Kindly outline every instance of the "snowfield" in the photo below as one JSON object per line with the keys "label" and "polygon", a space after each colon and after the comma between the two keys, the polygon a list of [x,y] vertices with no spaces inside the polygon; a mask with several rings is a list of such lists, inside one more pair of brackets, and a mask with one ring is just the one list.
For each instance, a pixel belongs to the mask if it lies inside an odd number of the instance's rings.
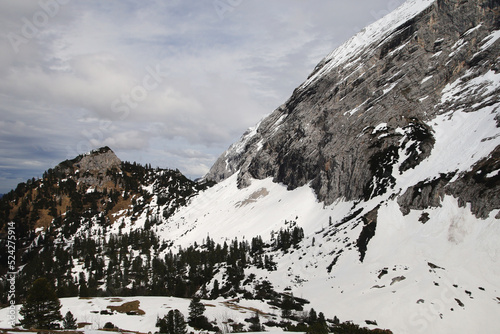
{"label": "snowfield", "polygon": [[[384,201],[378,212],[378,221],[375,235],[369,242],[365,260],[361,263],[355,244],[363,225],[355,220],[337,228],[329,228],[329,220],[336,224],[357,204],[341,201],[326,208],[319,204],[307,186],[291,192],[269,180],[253,180],[252,185],[242,190],[236,189],[235,178],[231,178],[201,194],[187,207],[180,210],[171,223],[179,222],[179,229],[170,234],[165,229],[162,236],[175,241],[175,245],[185,245],[202,241],[207,234],[217,242],[236,237],[247,240],[259,234],[266,240],[266,231],[276,231],[291,219],[304,229],[305,236],[300,248],[285,254],[275,253],[278,270],[273,272],[252,268],[245,271],[246,275],[253,273],[260,279],[270,280],[277,291],[290,291],[294,296],[306,298],[312,303],[306,306],[325,313],[326,318],[339,317],[341,321],[349,320],[364,325],[366,320],[376,320],[380,328],[388,328],[397,333],[433,332],[438,333],[474,332],[479,327],[483,333],[494,333],[500,324],[498,295],[500,297],[500,244],[500,226],[494,212],[485,220],[477,219],[471,212],[469,207],[459,207],[456,198],[444,196],[441,207],[426,209],[429,219],[424,225],[419,220],[423,211],[413,211],[404,217],[396,200]],[[265,188],[269,194],[254,199],[246,207],[238,205],[260,190]],[[357,206],[367,212],[380,203],[381,197]],[[331,272],[327,270],[338,253],[340,255]]]}
{"label": "snowfield", "polygon": [[[165,315],[171,310],[179,309],[187,321],[190,299],[167,297],[111,297],[107,298],[61,298],[61,312],[63,316],[70,310],[85,333],[95,333],[109,321],[121,330],[145,333],[159,331],[155,326],[157,318]],[[229,332],[229,324],[233,322],[248,324],[243,319],[253,317],[258,309],[261,323],[271,320],[280,318],[277,310],[260,301],[230,300],[220,298],[216,300],[201,300],[206,307],[205,316],[211,321],[216,322],[220,329]],[[109,307],[116,307],[133,301],[139,301],[139,308],[146,314],[140,315],[129,315],[117,312],[112,312]],[[11,329],[7,321],[8,309],[1,309],[0,314],[0,328]],[[270,327],[266,333],[282,333],[282,330]],[[101,314],[102,310],[113,314]],[[188,327],[188,331],[194,330]],[[101,331],[108,334],[108,331]]]}

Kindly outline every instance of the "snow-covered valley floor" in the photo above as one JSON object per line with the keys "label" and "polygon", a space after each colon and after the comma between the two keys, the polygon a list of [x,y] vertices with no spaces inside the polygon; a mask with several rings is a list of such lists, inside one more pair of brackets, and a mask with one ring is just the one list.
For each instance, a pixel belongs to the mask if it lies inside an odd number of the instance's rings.
{"label": "snow-covered valley floor", "polygon": [[[187,320],[189,312],[188,308],[191,300],[182,298],[166,297],[114,297],[80,298],[60,298],[62,306],[61,311],[63,317],[68,311],[72,312],[81,328],[85,333],[94,333],[104,327],[106,323],[110,322],[120,329],[120,332],[127,331],[142,333],[154,332],[159,330],[155,325],[158,317],[162,317],[172,310],[178,309]],[[214,321],[223,332],[231,332],[229,325],[238,323],[249,325],[244,319],[253,317],[258,311],[261,323],[271,320],[279,320],[281,312],[261,301],[241,300],[233,300],[220,298],[216,300],[201,300],[206,308],[205,315],[210,321]],[[113,307],[119,307],[124,304],[139,301],[138,310],[144,311],[139,315],[130,315],[117,311],[113,311]],[[9,324],[9,308],[0,309],[0,328],[10,332],[14,329]],[[282,332],[279,328],[271,327],[266,329],[267,333]],[[188,331],[194,330],[188,327]],[[19,310],[20,304],[16,309]]]}

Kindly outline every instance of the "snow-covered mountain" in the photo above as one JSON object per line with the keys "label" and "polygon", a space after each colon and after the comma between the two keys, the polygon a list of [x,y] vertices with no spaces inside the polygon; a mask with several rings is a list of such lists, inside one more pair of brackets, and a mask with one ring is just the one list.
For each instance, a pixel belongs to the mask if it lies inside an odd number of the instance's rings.
{"label": "snow-covered mountain", "polygon": [[[244,134],[240,140],[223,153],[204,179],[219,182],[211,187],[191,182],[175,171],[161,171],[121,162],[106,148],[60,165],[41,180],[34,180],[2,198],[2,213],[8,208],[7,219],[19,220],[25,230],[19,255],[23,263],[18,276],[26,282],[40,273],[51,274],[55,267],[59,270],[53,279],[60,296],[162,295],[188,297],[195,295],[233,305],[248,305],[278,316],[267,319],[272,322],[298,321],[299,316],[289,317],[277,313],[291,297],[297,314],[313,308],[326,316],[374,328],[389,328],[395,333],[445,333],[468,332],[495,333],[500,325],[500,174],[500,41],[499,1],[410,0],[390,14],[361,31],[322,60],[306,80],[285,103]],[[62,303],[79,309],[76,299]],[[156,318],[147,313],[141,320]]]}
{"label": "snow-covered mountain", "polygon": [[191,242],[205,234],[231,238],[237,236],[245,237],[277,230],[291,219],[304,229],[305,237],[300,249],[278,257],[278,271],[272,274],[261,273],[282,288],[289,288],[297,295],[305,296],[318,308],[358,322],[371,318],[397,333],[495,332],[498,327],[500,238],[499,154],[500,146],[500,90],[498,1],[446,1],[409,1],[391,14],[366,28],[322,60],[306,81],[298,87],[288,101],[250,130],[221,156],[206,177],[221,182],[198,197],[171,219],[186,226],[186,234],[179,230],[165,235],[175,236],[177,243]]}
{"label": "snow-covered mountain", "polygon": [[[469,171],[480,155],[486,158],[498,144],[496,137],[498,90],[498,17],[495,4],[487,1],[408,1],[393,13],[366,28],[320,62],[312,74],[293,94],[290,99],[266,118],[221,156],[206,177],[219,181],[239,170],[238,182],[240,187],[247,185],[250,179],[271,177],[292,189],[310,183],[320,201],[330,204],[341,198],[349,200],[368,199],[392,189],[403,189],[427,178],[434,179],[444,173]],[[479,216],[485,217],[492,207],[500,203],[476,203],[478,196],[459,194],[456,189],[456,197],[468,196]],[[474,128],[457,129],[456,124],[475,124],[481,131],[481,135],[474,136]],[[406,180],[411,174],[416,176],[406,184],[395,185],[396,178],[403,175]],[[438,128],[439,122],[451,142],[442,141]],[[462,152],[463,145],[454,138],[458,136],[469,146],[470,152]],[[436,154],[443,150],[439,145],[447,146],[445,150],[453,159]],[[423,173],[425,159],[434,167]],[[454,181],[462,182],[465,178],[458,176]],[[447,130],[446,126],[453,127],[454,134]],[[462,154],[455,154],[454,145]],[[485,201],[493,196],[482,196]],[[398,171],[390,175],[397,166]]]}

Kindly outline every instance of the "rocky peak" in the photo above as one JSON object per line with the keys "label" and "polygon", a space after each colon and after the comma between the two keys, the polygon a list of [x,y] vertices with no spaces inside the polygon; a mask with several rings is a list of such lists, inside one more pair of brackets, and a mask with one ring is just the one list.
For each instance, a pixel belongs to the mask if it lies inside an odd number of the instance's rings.
{"label": "rocky peak", "polygon": [[106,146],[92,151],[88,153],[80,155],[74,159],[65,161],[59,164],[56,168],[68,175],[75,175],[81,182],[87,186],[102,188],[108,183],[111,182],[111,177],[107,171],[113,171],[113,173],[117,173],[121,171],[121,166],[122,162],[110,148]]}
{"label": "rocky peak", "polygon": [[[446,114],[484,112],[488,109],[493,115],[498,114],[500,89],[498,57],[500,53],[498,10],[498,1],[415,0],[408,1],[395,12],[366,28],[321,61],[309,77],[286,102],[261,122],[255,130],[248,133],[219,158],[206,177],[218,181],[238,171],[238,183],[241,188],[247,186],[252,178],[262,179],[270,177],[292,189],[309,183],[319,199],[329,205],[340,198],[351,200],[366,200],[386,193],[392,189],[397,194],[396,177],[412,170],[434,153],[435,137],[434,118]],[[499,144],[497,140],[489,143],[489,150]],[[469,168],[470,164],[463,164],[456,169]],[[440,177],[435,173],[428,178]]]}
{"label": "rocky peak", "polygon": [[100,172],[104,171],[111,169],[120,169],[121,161],[116,155],[110,148],[106,146],[92,151],[88,153],[80,155],[72,160],[67,160],[58,165],[57,168],[64,169],[68,169],[79,170],[83,172],[89,171],[90,172]]}
{"label": "rocky peak", "polygon": [[75,164],[75,167],[79,168],[85,171],[87,170],[92,171],[103,171],[115,168],[120,169],[121,161],[109,147],[104,147],[97,150],[93,151],[88,154],[84,155],[79,162]]}

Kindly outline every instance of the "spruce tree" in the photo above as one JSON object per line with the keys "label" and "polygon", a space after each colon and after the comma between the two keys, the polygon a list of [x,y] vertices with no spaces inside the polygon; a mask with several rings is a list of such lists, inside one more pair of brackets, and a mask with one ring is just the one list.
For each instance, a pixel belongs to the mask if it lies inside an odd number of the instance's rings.
{"label": "spruce tree", "polygon": [[260,319],[258,311],[256,311],[254,317],[252,318],[250,318],[251,325],[249,327],[249,332],[259,332],[263,331],[263,328],[260,322]]}
{"label": "spruce tree", "polygon": [[63,325],[64,329],[76,329],[77,327],[76,320],[77,322],[77,320],[70,311],[68,311],[65,316],[63,320]]}
{"label": "spruce tree", "polygon": [[283,298],[281,305],[282,313],[282,317],[285,318],[290,318],[292,314],[292,310],[294,307],[294,301],[292,296],[288,295],[284,295]]}
{"label": "spruce tree", "polygon": [[162,318],[158,318],[156,325],[156,327],[159,327],[159,333],[170,334],[186,334],[187,332],[186,323],[184,317],[180,311],[176,309],[177,310],[170,310],[167,315]]}
{"label": "spruce tree", "polygon": [[80,273],[80,278],[79,282],[80,286],[79,287],[79,297],[89,297],[89,289],[88,289],[84,274],[82,273]]}
{"label": "spruce tree", "polygon": [[218,298],[220,293],[219,290],[219,283],[217,279],[215,279],[214,282],[213,287],[210,298],[215,299],[217,299]]}
{"label": "spruce tree", "polygon": [[50,329],[54,327],[56,321],[63,320],[60,311],[61,305],[59,300],[53,287],[46,278],[38,278],[33,284],[29,291],[25,302],[20,310],[20,314],[24,317],[20,322],[23,327],[28,329],[32,328],[41,329]]}
{"label": "spruce tree", "polygon": [[176,309],[174,312],[174,331],[176,331],[172,334],[187,334],[187,330],[185,318],[184,317],[180,311]]}
{"label": "spruce tree", "polygon": [[194,297],[191,301],[189,307],[189,324],[193,326],[201,317],[202,319],[205,310],[205,306],[201,303],[201,301],[199,297]]}
{"label": "spruce tree", "polygon": [[199,297],[194,297],[191,301],[189,308],[189,325],[197,329],[201,329],[211,331],[215,331],[215,327],[209,322],[206,316],[204,316],[205,306],[201,302]]}
{"label": "spruce tree", "polygon": [[318,319],[317,314],[313,308],[310,309],[312,310],[310,310],[307,322],[310,324],[316,323]]}
{"label": "spruce tree", "polygon": [[309,315],[309,327],[306,333],[307,334],[327,334],[329,333],[329,329],[325,319],[324,315],[321,311],[317,317],[314,309],[311,309],[311,311]]}

